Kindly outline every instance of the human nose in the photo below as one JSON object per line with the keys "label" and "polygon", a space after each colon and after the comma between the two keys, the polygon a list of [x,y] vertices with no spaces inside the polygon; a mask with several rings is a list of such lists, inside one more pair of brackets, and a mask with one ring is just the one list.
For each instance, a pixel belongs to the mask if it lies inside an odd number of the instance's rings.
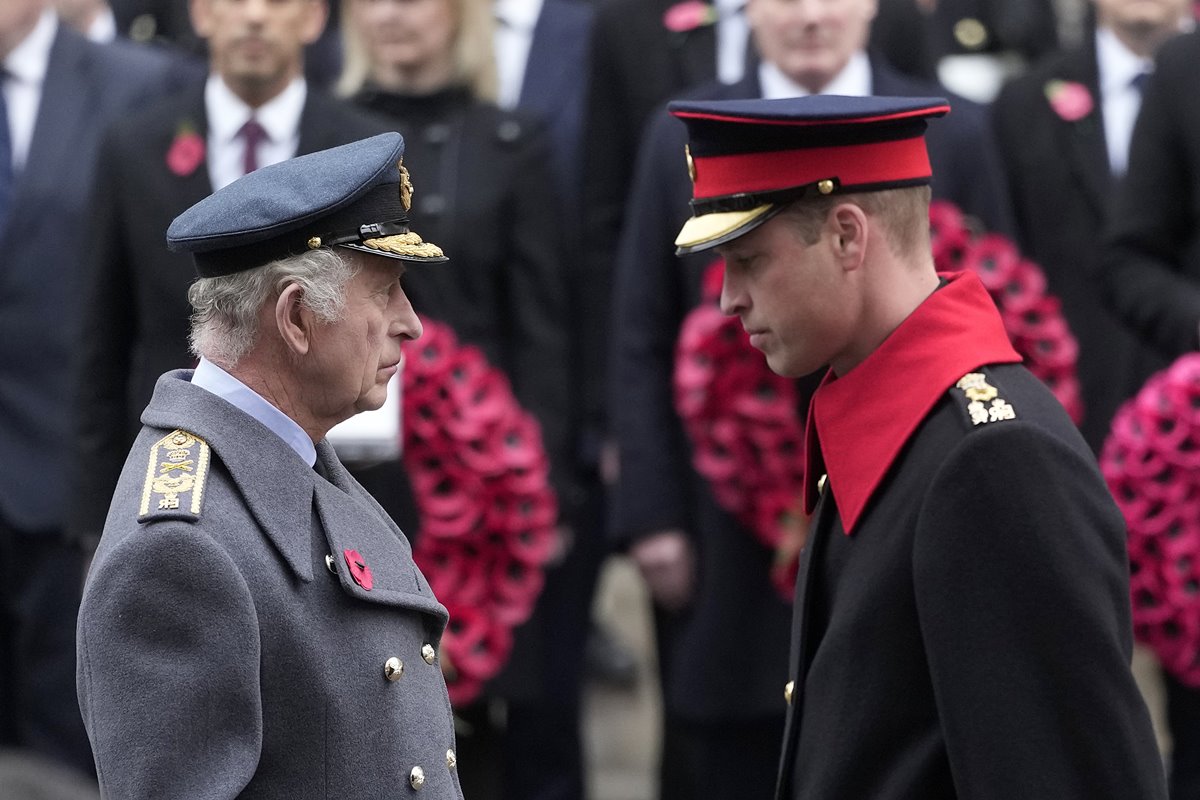
{"label": "human nose", "polygon": [[423,333],[423,325],[407,297],[402,291],[397,315],[393,321],[391,335],[410,340],[418,340]]}
{"label": "human nose", "polygon": [[269,4],[269,0],[245,0],[242,5],[244,15],[249,22],[261,24],[265,18]]}
{"label": "human nose", "polygon": [[747,298],[739,280],[735,274],[726,266],[723,276],[719,305],[721,311],[726,315],[731,316],[740,314],[747,306]]}

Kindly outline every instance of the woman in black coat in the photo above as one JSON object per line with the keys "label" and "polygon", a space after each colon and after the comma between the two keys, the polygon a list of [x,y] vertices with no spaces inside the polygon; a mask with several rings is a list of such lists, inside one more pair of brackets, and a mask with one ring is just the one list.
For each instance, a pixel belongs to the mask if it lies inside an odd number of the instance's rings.
{"label": "woman in black coat", "polygon": [[[495,106],[496,72],[492,46],[493,7],[490,0],[347,0],[343,4],[344,71],[338,90],[358,105],[390,121],[405,139],[404,165],[417,177],[410,215],[413,229],[442,247],[450,261],[418,276],[414,270],[405,276],[406,290],[425,318],[450,324],[460,341],[478,346],[509,378],[519,403],[539,421],[561,514],[570,503],[569,452],[573,430],[565,260],[568,237],[551,165],[550,139],[538,119]],[[505,770],[510,795],[525,798],[538,796],[536,782],[549,780],[559,759],[579,781],[577,678],[562,692],[563,673],[579,674],[586,622],[563,610],[551,592],[556,577],[550,573],[532,620],[518,630],[506,670],[484,690],[487,697],[503,697],[509,702],[504,764],[490,764],[490,770]],[[485,763],[496,750],[484,701],[458,711],[474,728],[459,745],[464,791],[474,797],[495,796],[498,782]],[[570,617],[579,639],[548,632],[547,616],[562,626],[562,617]],[[541,761],[531,776],[508,756],[515,753]],[[534,740],[513,741],[518,731],[528,731]]]}

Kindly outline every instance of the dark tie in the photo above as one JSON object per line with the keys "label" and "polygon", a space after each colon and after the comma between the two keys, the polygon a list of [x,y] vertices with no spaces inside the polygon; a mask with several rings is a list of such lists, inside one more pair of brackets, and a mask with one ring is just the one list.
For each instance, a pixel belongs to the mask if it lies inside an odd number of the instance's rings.
{"label": "dark tie", "polygon": [[251,118],[243,125],[238,134],[244,141],[245,145],[243,165],[243,175],[254,171],[258,168],[257,153],[257,148],[260,143],[268,138],[265,129],[255,119]]}
{"label": "dark tie", "polygon": [[1141,94],[1143,93],[1146,85],[1152,74],[1148,72],[1141,72],[1134,77],[1131,81],[1131,86]]}
{"label": "dark tie", "polygon": [[3,91],[4,85],[8,77],[0,70],[0,231],[3,231],[8,219],[11,203],[14,180],[14,174],[12,160],[12,148],[7,105]]}

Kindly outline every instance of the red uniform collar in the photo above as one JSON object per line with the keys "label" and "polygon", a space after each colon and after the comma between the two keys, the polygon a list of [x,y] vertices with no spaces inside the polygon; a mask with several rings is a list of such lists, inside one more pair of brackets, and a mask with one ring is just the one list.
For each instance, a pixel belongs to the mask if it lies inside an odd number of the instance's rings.
{"label": "red uniform collar", "polygon": [[946,391],[963,375],[986,364],[1021,362],[1021,356],[1014,350],[993,301],[975,274],[963,272],[939,276],[947,282],[927,298],[862,362],[840,379],[829,372],[812,398],[807,423],[807,445],[804,507],[811,514],[818,498],[817,482],[823,472],[828,474],[827,488],[834,493],[845,532],[850,534],[871,497],[910,436]]}

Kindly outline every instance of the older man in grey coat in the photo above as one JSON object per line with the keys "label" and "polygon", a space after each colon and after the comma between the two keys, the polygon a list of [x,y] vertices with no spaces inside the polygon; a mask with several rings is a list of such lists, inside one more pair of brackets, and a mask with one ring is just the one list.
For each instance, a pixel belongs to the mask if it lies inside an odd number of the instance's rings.
{"label": "older man in grey coat", "polygon": [[120,480],[84,594],[78,629],[78,692],[104,795],[116,798],[396,798],[418,791],[430,798],[461,798],[451,712],[437,650],[448,616],[415,563],[406,537],[342,466],[324,436],[336,423],[384,403],[389,380],[402,365],[402,341],[419,337],[422,328],[399,282],[407,263],[446,260],[439,250],[408,231],[406,214],[412,187],[401,164],[404,143],[398,134],[386,134],[253,172],[186,211],[167,231],[170,246],[193,252],[200,278],[191,288],[193,348],[202,359],[195,371],[175,371],[161,377]]}

